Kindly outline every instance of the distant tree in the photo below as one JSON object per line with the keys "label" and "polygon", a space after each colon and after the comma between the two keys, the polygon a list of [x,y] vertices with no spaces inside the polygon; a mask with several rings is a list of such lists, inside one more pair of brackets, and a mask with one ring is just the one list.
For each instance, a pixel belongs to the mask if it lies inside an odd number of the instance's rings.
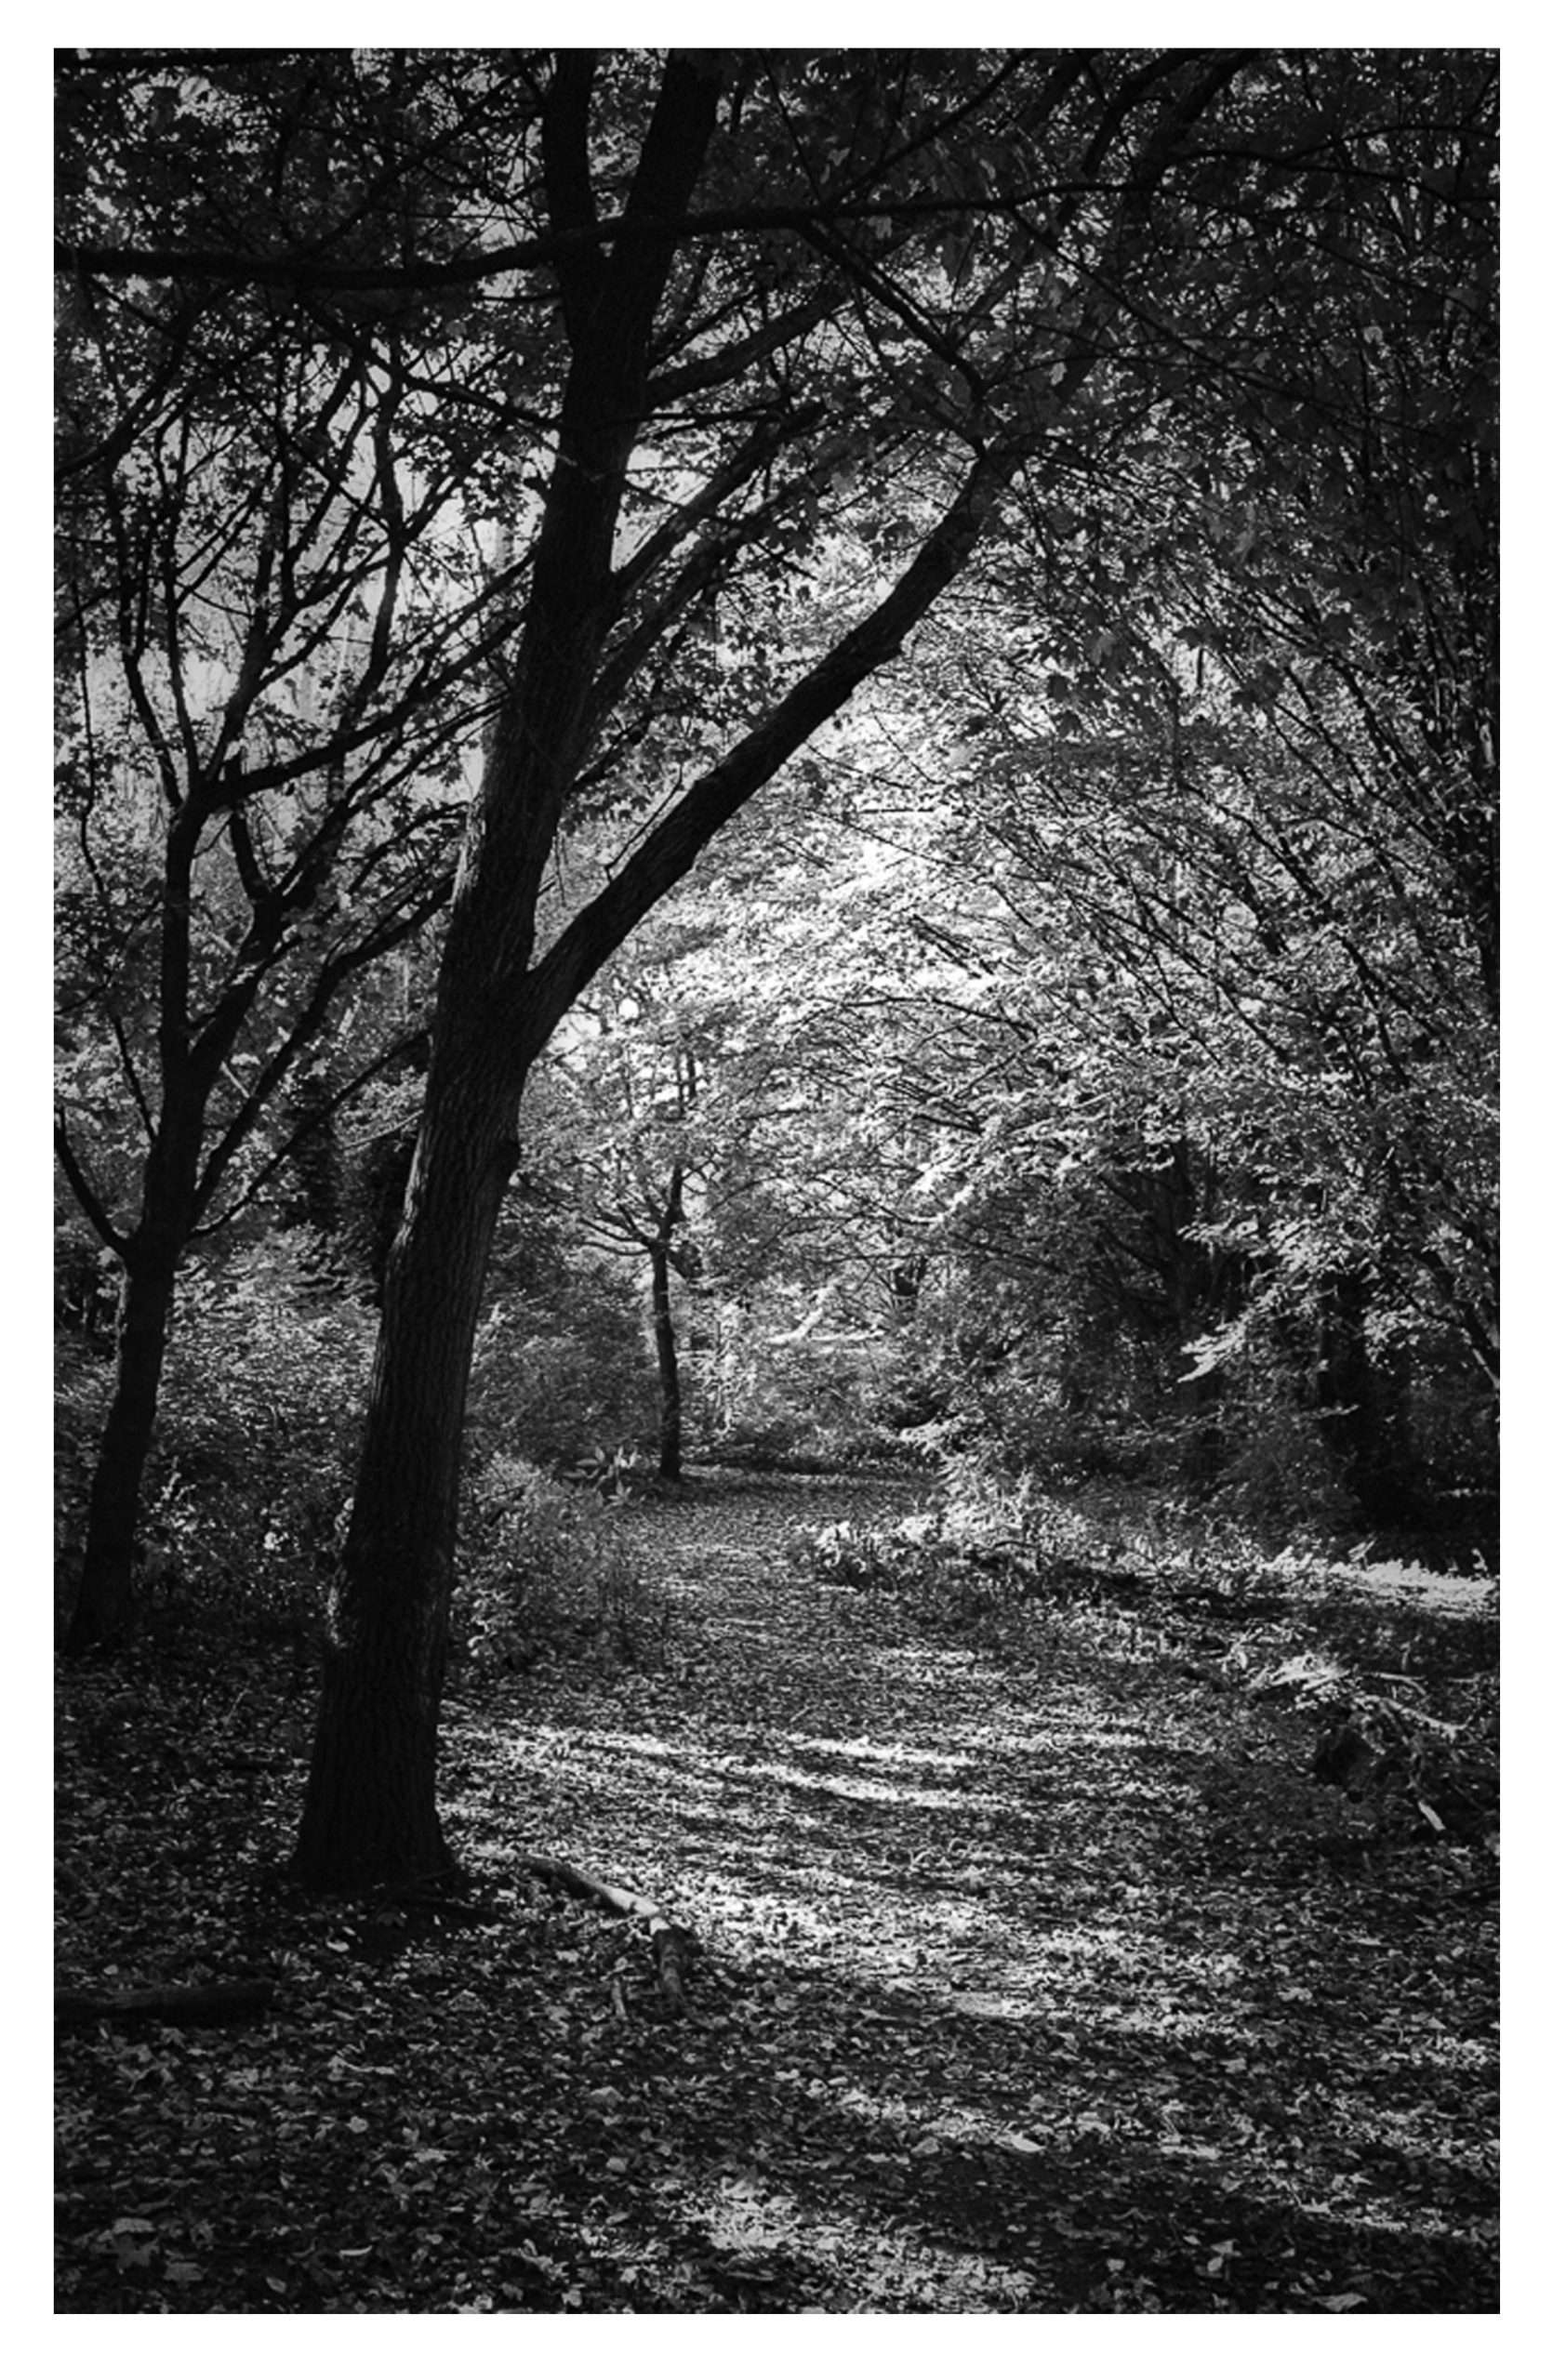
{"label": "distant tree", "polygon": [[685,1192],[703,1157],[694,1134],[705,1072],[705,1056],[672,1000],[665,1010],[644,967],[631,979],[606,969],[599,980],[599,995],[575,1011],[579,1028],[557,1069],[570,1098],[571,1146],[564,1155],[571,1172],[582,1227],[591,1243],[645,1261],[651,1332],[658,1381],[658,1474],[668,1481],[679,1481],[683,1464],[683,1393],[673,1281],[697,1276],[701,1261],[690,1231]]}

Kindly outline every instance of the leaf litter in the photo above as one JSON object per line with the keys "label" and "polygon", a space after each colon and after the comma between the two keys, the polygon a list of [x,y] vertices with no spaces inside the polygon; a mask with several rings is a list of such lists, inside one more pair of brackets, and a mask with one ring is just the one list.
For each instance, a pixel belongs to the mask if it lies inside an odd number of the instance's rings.
{"label": "leaf litter", "polygon": [[[96,2025],[60,2039],[58,2307],[67,2312],[1420,2312],[1492,2310],[1497,2302],[1494,1871],[1482,1844],[1383,1827],[1311,1777],[1307,1714],[1250,1692],[1243,1675],[1088,1598],[988,1643],[929,1623],[899,1599],[815,1577],[793,1553],[801,1523],[866,1525],[915,1501],[908,1483],[710,1475],[690,1498],[634,1509],[628,1526],[676,1612],[653,1670],[530,1677],[453,1699],[444,1739],[443,1808],[466,1880],[455,1892],[377,1904],[305,1902],[283,1880],[312,1718],[309,1680],[270,1656],[225,1673],[167,1654],[61,1673],[60,1983],[98,1990],[269,1974],[278,1989],[265,2021],[220,2029]],[[697,1940],[688,2015],[662,2004],[641,1934],[522,1871],[541,1851],[661,1900]]]}

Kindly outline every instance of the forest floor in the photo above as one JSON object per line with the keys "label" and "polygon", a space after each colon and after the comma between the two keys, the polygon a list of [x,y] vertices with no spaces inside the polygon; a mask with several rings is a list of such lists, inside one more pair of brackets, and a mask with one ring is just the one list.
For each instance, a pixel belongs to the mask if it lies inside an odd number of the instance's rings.
{"label": "forest floor", "polygon": [[[278,1988],[267,2016],[222,2029],[96,2022],[61,2032],[58,2307],[64,2312],[1481,2312],[1496,2307],[1495,1862],[1485,1846],[1387,1831],[1309,1776],[1312,1732],[1301,1714],[1257,1699],[1190,1642],[1082,1600],[998,1643],[918,1623],[896,1596],[815,1578],[790,1550],[799,1530],[909,1508],[914,1484],[707,1474],[689,1497],[631,1510],[637,1555],[670,1593],[670,1625],[652,1671],[558,1670],[450,1699],[443,1783],[449,1838],[470,1878],[458,1902],[307,1903],[282,1882],[312,1715],[309,1669],[274,1655],[229,1668],[167,1649],[62,1673],[60,1712],[60,1984],[105,1990],[267,1973]],[[697,1940],[685,2015],[660,2000],[643,1932],[524,1871],[524,1854],[547,1854],[657,1899]]]}

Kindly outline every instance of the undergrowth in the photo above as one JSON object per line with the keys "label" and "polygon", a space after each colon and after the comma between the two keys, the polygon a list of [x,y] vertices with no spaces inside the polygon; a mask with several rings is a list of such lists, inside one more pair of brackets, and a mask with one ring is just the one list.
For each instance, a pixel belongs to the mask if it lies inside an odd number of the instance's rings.
{"label": "undergrowth", "polygon": [[567,1484],[522,1458],[492,1455],[472,1487],[463,1535],[461,1576],[453,1612],[453,1645],[459,1662],[476,1676],[492,1677],[532,1669],[553,1659],[591,1658],[614,1666],[650,1666],[660,1658],[669,1625],[669,1599],[640,1567],[630,1548],[612,1502],[606,1502],[598,1484]]}
{"label": "undergrowth", "polygon": [[1380,1830],[1499,1845],[1498,1588],[1493,1580],[1438,1580],[1413,1571],[1336,1560],[1320,1542],[1268,1550],[1234,1519],[1181,1502],[1136,1514],[1067,1506],[1029,1479],[999,1479],[970,1460],[944,1463],[939,1488],[926,1507],[890,1523],[844,1523],[802,1536],[800,1553],[814,1574],[847,1586],[892,1595],[925,1626],[1044,1659],[1062,1623],[1123,1635],[1127,1627],[1190,1674],[1238,1689],[1256,1707],[1302,1714],[1313,1729],[1312,1776],[1363,1807]]}

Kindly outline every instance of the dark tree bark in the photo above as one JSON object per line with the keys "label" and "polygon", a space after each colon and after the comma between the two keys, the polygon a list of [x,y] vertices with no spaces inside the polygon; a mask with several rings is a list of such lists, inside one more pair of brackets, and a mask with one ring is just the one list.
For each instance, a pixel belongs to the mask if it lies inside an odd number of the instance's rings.
{"label": "dark tree bark", "polygon": [[670,1303],[670,1270],[668,1246],[657,1241],[651,1250],[654,1336],[659,1382],[659,1476],[676,1482],[682,1475],[682,1395],[677,1349]]}
{"label": "dark tree bark", "polygon": [[[113,1646],[125,1634],[132,1614],[137,1533],[143,1478],[153,1442],[179,1259],[187,1243],[197,1194],[203,1119],[209,1083],[184,1064],[169,1043],[166,1048],[166,1083],[162,1115],[143,1170],[140,1218],[135,1229],[121,1236],[98,1209],[97,1223],[126,1267],[116,1323],[115,1382],[91,1482],[82,1570],[65,1646],[71,1656]],[[67,1170],[74,1176],[76,1166],[66,1146]]]}
{"label": "dark tree bark", "polygon": [[1339,1274],[1326,1284],[1322,1311],[1322,1366],[1318,1383],[1319,1401],[1324,1408],[1321,1424],[1326,1444],[1342,1466],[1344,1480],[1361,1520],[1371,1526],[1391,1526],[1416,1516],[1410,1456],[1407,1406],[1397,1381],[1374,1361],[1366,1335],[1371,1287],[1362,1277]]}
{"label": "dark tree bark", "polygon": [[659,1476],[675,1483],[681,1478],[683,1456],[682,1418],[682,1388],[671,1301],[671,1253],[673,1236],[683,1219],[681,1168],[674,1168],[670,1193],[657,1233],[647,1242],[651,1267],[653,1331],[659,1384]]}
{"label": "dark tree bark", "polygon": [[137,1248],[128,1260],[116,1326],[116,1378],[90,1487],[83,1565],[65,1649],[73,1656],[114,1645],[125,1633],[131,1617],[137,1531],[143,1477],[153,1440],[176,1279],[176,1258],[162,1249],[146,1254]]}
{"label": "dark tree bark", "polygon": [[449,1865],[436,1818],[435,1758],[455,1546],[462,1429],[474,1332],[497,1214],[520,1151],[513,1136],[520,1083],[509,1065],[434,1068],[401,1230],[392,1256],[352,1521],[334,1591],[315,1751],[295,1862],[301,1876],[351,1872],[359,1884],[434,1876]]}
{"label": "dark tree bark", "polygon": [[284,1118],[294,1150],[291,1169],[298,1194],[298,1213],[308,1225],[327,1237],[340,1234],[344,1220],[344,1166],[338,1128],[338,1111],[325,1068],[317,1058],[302,1067],[295,1096],[287,1104]]}

